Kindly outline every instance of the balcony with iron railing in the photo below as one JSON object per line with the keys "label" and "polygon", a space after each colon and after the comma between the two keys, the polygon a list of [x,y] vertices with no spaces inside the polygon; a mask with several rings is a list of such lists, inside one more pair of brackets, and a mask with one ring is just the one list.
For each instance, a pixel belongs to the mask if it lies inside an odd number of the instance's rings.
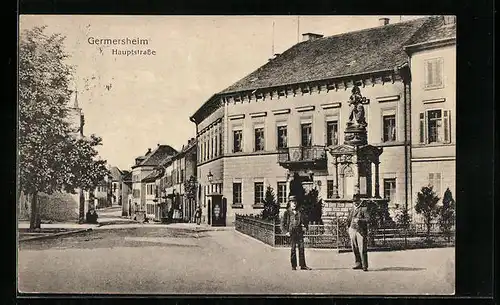
{"label": "balcony with iron railing", "polygon": [[293,167],[315,168],[319,169],[326,168],[326,159],[327,161],[325,146],[316,145],[314,146],[304,146],[281,148],[278,149],[278,163],[282,166],[289,169]]}

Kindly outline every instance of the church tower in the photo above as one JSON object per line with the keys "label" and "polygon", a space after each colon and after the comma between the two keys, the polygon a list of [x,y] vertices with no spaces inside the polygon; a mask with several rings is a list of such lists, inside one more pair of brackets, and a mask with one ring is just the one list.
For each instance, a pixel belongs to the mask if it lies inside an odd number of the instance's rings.
{"label": "church tower", "polygon": [[72,132],[77,136],[83,137],[84,116],[83,111],[79,106],[78,101],[78,90],[76,90],[75,93],[75,97],[73,105],[68,107],[69,108],[68,117]]}

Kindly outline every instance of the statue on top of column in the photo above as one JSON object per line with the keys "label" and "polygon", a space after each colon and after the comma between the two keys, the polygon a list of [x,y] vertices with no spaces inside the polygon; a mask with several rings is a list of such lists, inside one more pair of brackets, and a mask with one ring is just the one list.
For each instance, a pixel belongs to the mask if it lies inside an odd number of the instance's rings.
{"label": "statue on top of column", "polygon": [[367,125],[365,118],[365,113],[363,105],[368,102],[367,98],[362,96],[360,90],[358,86],[354,86],[352,90],[352,94],[348,102],[351,108],[349,119],[348,126],[355,125],[365,128]]}

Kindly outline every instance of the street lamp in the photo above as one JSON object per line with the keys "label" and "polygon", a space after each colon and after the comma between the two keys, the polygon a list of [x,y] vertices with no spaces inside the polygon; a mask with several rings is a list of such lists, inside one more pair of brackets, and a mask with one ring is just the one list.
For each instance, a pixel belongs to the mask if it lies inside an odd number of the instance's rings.
{"label": "street lamp", "polygon": [[207,178],[210,184],[211,184],[213,179],[213,175],[210,170],[207,176]]}
{"label": "street lamp", "polygon": [[210,170],[208,174],[207,173],[207,178],[210,186],[209,189],[209,193],[213,192],[212,191],[212,187],[213,175]]}
{"label": "street lamp", "polygon": [[310,169],[307,171],[307,174],[309,177],[312,182],[313,180],[314,172]]}

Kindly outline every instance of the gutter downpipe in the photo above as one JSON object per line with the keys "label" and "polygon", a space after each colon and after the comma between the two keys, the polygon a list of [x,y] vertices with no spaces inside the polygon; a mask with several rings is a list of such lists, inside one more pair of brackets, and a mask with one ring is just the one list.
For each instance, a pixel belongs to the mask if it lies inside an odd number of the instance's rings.
{"label": "gutter downpipe", "polygon": [[[411,165],[409,161],[411,158],[411,149],[409,149],[410,142],[408,138],[408,124],[412,125],[411,124],[411,101],[410,74],[410,56],[408,59],[408,63],[400,67],[400,69],[405,69],[407,70],[402,72],[406,75],[403,77],[404,91],[404,103],[405,101],[404,110],[405,124],[404,128],[405,158],[405,209],[408,211],[409,200],[411,203],[411,185],[408,184],[411,183]],[[410,115],[410,117],[407,116]]]}

